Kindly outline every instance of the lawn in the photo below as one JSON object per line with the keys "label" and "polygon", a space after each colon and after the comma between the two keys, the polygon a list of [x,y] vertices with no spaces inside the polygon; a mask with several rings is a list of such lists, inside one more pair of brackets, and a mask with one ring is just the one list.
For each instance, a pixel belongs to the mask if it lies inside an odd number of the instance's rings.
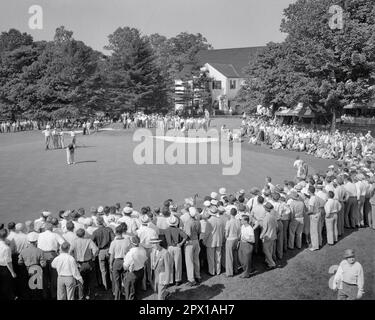
{"label": "lawn", "polygon": [[[223,186],[231,193],[243,188],[248,191],[252,186],[263,186],[265,176],[272,176],[274,183],[279,183],[294,176],[293,162],[298,153],[285,151],[274,151],[266,147],[253,146],[243,142],[241,156],[241,173],[234,176],[222,176],[222,165],[136,165],[133,160],[133,150],[137,143],[132,141],[133,131],[102,131],[89,136],[77,135],[78,147],[76,157],[77,165],[67,166],[65,150],[57,150],[45,151],[43,134],[39,131],[7,134],[0,134],[0,222],[21,221],[38,217],[41,210],[49,210],[56,214],[58,210],[84,207],[87,211],[91,206],[112,205],[119,201],[123,206],[126,201],[132,201],[136,210],[143,206],[160,207],[165,199],[172,198],[178,203],[182,203],[184,199],[198,193],[200,199]],[[326,247],[318,252],[289,252],[282,269],[261,273],[250,279],[246,280],[235,278],[229,280],[221,276],[207,279],[197,288],[179,287],[179,293],[174,295],[175,299],[193,298],[201,299],[331,299],[335,296],[328,287],[328,268],[333,264],[339,264],[344,248],[351,247],[357,249],[359,257],[366,271],[366,298],[373,298],[374,289],[370,285],[373,281],[375,232],[366,229],[348,235],[334,247]],[[312,171],[324,171],[332,161],[318,159],[299,154],[308,162]],[[239,126],[240,119],[225,120],[229,128]],[[223,120],[213,120],[213,126],[220,128]],[[261,271],[261,260],[257,262]],[[155,298],[152,294],[144,298]]]}

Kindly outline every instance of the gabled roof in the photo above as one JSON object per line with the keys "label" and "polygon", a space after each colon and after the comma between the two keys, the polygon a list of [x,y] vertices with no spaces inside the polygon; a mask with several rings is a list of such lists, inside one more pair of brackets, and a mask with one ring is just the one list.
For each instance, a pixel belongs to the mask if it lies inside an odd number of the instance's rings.
{"label": "gabled roof", "polygon": [[219,68],[222,70],[218,70],[228,77],[232,77],[232,75],[239,74],[234,77],[244,77],[243,68],[248,66],[249,62],[254,60],[259,53],[266,47],[260,46],[258,47],[232,48],[230,49],[202,50],[198,52],[197,57],[198,60],[201,65],[208,63],[217,69],[214,64]]}
{"label": "gabled roof", "polygon": [[226,76],[228,78],[239,78],[241,77],[239,73],[237,72],[232,64],[225,64],[213,63],[209,63],[210,65],[222,74]]}

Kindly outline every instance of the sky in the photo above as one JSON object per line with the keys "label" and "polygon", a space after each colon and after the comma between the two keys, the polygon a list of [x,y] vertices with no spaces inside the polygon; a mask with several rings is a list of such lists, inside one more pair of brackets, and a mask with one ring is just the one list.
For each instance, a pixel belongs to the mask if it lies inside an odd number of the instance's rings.
{"label": "sky", "polygon": [[[255,46],[262,46],[271,41],[280,43],[286,36],[280,32],[280,24],[284,9],[296,0],[151,0],[0,0],[0,32],[7,31],[12,28],[31,34],[35,40],[52,40],[56,28],[62,25],[74,32],[73,38],[83,41],[94,49],[104,52],[103,48],[108,42],[108,36],[118,28],[127,26],[137,28],[144,34],[158,33],[167,37],[172,37],[181,32],[201,33],[215,49]],[[43,28],[35,30],[29,29],[29,20],[31,16],[28,9],[33,5],[40,5],[43,11]]]}

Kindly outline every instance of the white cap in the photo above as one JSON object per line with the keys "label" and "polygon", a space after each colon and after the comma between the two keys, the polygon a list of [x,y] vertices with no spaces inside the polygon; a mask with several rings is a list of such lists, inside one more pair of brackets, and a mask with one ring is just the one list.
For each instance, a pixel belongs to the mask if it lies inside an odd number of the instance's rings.
{"label": "white cap", "polygon": [[209,200],[205,200],[207,201],[204,201],[203,205],[206,207],[208,207],[212,204],[211,203]]}
{"label": "white cap", "polygon": [[212,199],[210,203],[213,205],[217,205],[218,203],[218,201],[214,199],[213,200]]}
{"label": "white cap", "polygon": [[15,230],[18,231],[22,231],[24,228],[24,224],[22,223],[17,223],[15,226]]}
{"label": "white cap", "polygon": [[78,218],[77,222],[80,224],[84,225],[86,221],[87,220],[83,217],[79,217],[81,218]]}
{"label": "white cap", "polygon": [[210,196],[211,198],[216,199],[218,195],[216,192],[212,192]]}
{"label": "white cap", "polygon": [[197,213],[197,209],[194,207],[190,207],[189,209],[189,213],[191,217],[195,217]]}
{"label": "white cap", "polygon": [[226,188],[223,187],[219,189],[219,193],[222,195],[226,195]]}
{"label": "white cap", "polygon": [[51,212],[47,211],[43,211],[42,214],[44,217],[47,217],[51,215]]}
{"label": "white cap", "polygon": [[102,213],[104,210],[103,206],[99,206],[97,210],[98,213]]}
{"label": "white cap", "polygon": [[27,240],[30,242],[36,242],[38,240],[39,234],[36,232],[30,232],[32,233],[28,233],[27,236]]}
{"label": "white cap", "polygon": [[123,209],[123,213],[128,214],[132,212],[134,210],[130,207],[124,207]]}
{"label": "white cap", "polygon": [[85,219],[84,225],[89,226],[91,226],[93,223],[93,219],[89,217]]}

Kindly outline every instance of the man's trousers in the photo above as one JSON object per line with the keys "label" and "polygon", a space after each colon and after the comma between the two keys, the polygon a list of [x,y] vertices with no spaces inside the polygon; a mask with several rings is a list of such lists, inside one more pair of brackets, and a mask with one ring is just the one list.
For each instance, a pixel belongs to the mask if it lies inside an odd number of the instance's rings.
{"label": "man's trousers", "polygon": [[51,251],[45,252],[47,251],[43,252],[45,260],[46,260],[46,265],[43,269],[43,298],[44,300],[48,300],[50,299],[55,300],[57,295],[57,279],[58,277],[56,269],[52,268],[51,264],[53,259],[57,256],[57,252]]}
{"label": "man's trousers", "polygon": [[199,259],[200,249],[199,241],[197,240],[189,240],[185,245],[185,262],[186,266],[187,276],[189,282],[194,282],[196,278],[197,279],[201,279],[200,272],[200,263]]}
{"label": "man's trousers", "polygon": [[356,197],[349,197],[346,203],[345,210],[344,220],[344,224],[346,228],[354,228],[357,226],[358,212],[358,201]]}
{"label": "man's trousers", "polygon": [[338,228],[337,224],[338,216],[335,212],[334,214],[331,214],[329,218],[325,218],[326,227],[327,239],[327,243],[331,245],[338,241]]}
{"label": "man's trousers", "polygon": [[360,196],[358,212],[359,212],[358,217],[360,226],[364,226],[364,210],[365,200],[365,196]]}
{"label": "man's trousers", "polygon": [[287,251],[288,243],[288,235],[290,220],[281,220],[281,221],[283,225],[283,251],[285,252]]}
{"label": "man's trousers", "polygon": [[147,283],[148,281],[151,286],[152,284],[152,275],[151,264],[151,260],[150,255],[151,257],[152,248],[145,248],[147,259],[144,266],[143,271],[144,273],[142,279],[142,288],[145,292],[147,289]]}
{"label": "man's trousers", "polygon": [[265,260],[268,266],[271,267],[275,267],[276,265],[276,264],[272,257],[273,255],[275,243],[275,240],[269,240],[263,239],[263,251],[265,256]]}
{"label": "man's trousers", "polygon": [[370,203],[371,204],[371,208],[370,219],[369,217],[370,221],[369,224],[372,229],[375,229],[375,203]]}
{"label": "man's trousers", "polygon": [[112,270],[112,282],[114,297],[115,300],[120,300],[121,298],[121,292],[123,276],[124,271],[123,266],[123,260],[122,258],[120,259],[115,259],[113,263]]}
{"label": "man's trousers", "polygon": [[131,271],[126,272],[124,279],[125,296],[125,300],[136,300],[137,298],[137,294],[136,296],[138,286],[142,280],[144,273],[144,268],[141,269],[136,271],[130,272]]}
{"label": "man's trousers", "polygon": [[345,203],[342,201],[340,201],[341,207],[340,211],[337,214],[337,220],[338,236],[342,236],[344,233],[344,221],[345,207]]}
{"label": "man's trousers", "polygon": [[208,267],[208,271],[210,275],[215,275],[215,274],[219,275],[221,272],[221,246],[219,247],[207,247],[207,255]]}
{"label": "man's trousers", "polygon": [[225,265],[226,275],[228,276],[232,276],[237,272],[238,268],[238,250],[237,252],[238,239],[230,240],[227,239],[225,245]]}
{"label": "man's trousers", "polygon": [[[170,284],[173,284],[174,277],[176,282],[181,282],[182,278],[182,254],[181,247],[175,246],[169,246],[168,249],[169,254],[170,252],[171,258],[171,265]],[[175,277],[172,276],[176,275],[175,276]]]}
{"label": "man's trousers", "polygon": [[276,246],[277,258],[281,260],[283,257],[283,249],[284,241],[283,239],[284,235],[283,224],[280,219],[279,221],[278,219],[277,224],[278,224],[277,229],[277,235]]}
{"label": "man's trousers", "polygon": [[297,249],[301,249],[302,245],[302,235],[304,227],[304,219],[302,218],[300,219],[294,219],[290,221],[289,226],[289,237],[288,246],[290,249],[294,249],[294,245],[296,244]]}
{"label": "man's trousers", "polygon": [[239,250],[238,252],[239,260],[243,270],[243,274],[245,277],[249,276],[252,271],[254,270],[253,265],[253,252],[254,248],[253,244],[248,242],[242,241],[240,241]]}
{"label": "man's trousers", "polygon": [[76,285],[76,280],[71,276],[58,276],[57,281],[57,300],[74,300],[74,296]]}
{"label": "man's trousers", "polygon": [[108,290],[110,284],[108,279],[108,275],[111,277],[109,270],[109,249],[100,249],[99,252],[98,256],[99,262],[99,266],[101,273],[102,283],[106,290]]}
{"label": "man's trousers", "polygon": [[310,230],[311,244],[311,248],[315,250],[318,250],[319,248],[320,240],[319,233],[321,220],[320,222],[320,213],[316,213],[318,214],[314,214],[310,215]]}
{"label": "man's trousers", "polygon": [[371,216],[372,212],[371,208],[370,199],[369,197],[365,197],[364,208],[364,224],[368,226],[372,225],[371,224]]}
{"label": "man's trousers", "polygon": [[358,291],[358,287],[357,285],[349,284],[342,282],[342,289],[339,289],[338,291],[338,295],[337,299],[340,300],[356,300],[357,298]]}
{"label": "man's trousers", "polygon": [[92,261],[87,261],[85,262],[78,262],[78,267],[81,275],[83,279],[83,285],[78,287],[78,295],[80,300],[84,300],[84,297],[89,296],[90,298],[90,294],[92,294],[93,287],[94,269],[94,262]]}

